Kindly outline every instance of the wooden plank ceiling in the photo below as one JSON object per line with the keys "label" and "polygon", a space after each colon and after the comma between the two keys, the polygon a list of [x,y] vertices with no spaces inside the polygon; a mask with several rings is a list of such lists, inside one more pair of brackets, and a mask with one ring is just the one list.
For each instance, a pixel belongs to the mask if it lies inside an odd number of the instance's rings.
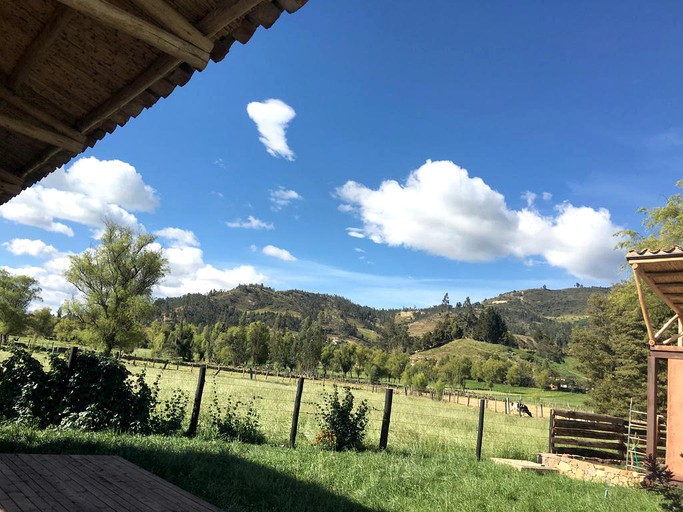
{"label": "wooden plank ceiling", "polygon": [[270,28],[284,11],[294,13],[308,0],[0,0],[0,158],[0,204],[4,203],[134,117],[189,81],[194,72],[204,70],[209,60],[222,61],[235,41],[245,44],[259,27]]}

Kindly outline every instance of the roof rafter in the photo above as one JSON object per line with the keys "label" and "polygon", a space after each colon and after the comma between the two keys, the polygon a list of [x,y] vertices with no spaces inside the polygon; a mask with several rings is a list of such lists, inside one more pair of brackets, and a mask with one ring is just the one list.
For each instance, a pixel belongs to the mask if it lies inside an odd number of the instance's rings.
{"label": "roof rafter", "polygon": [[33,68],[44,58],[63,29],[72,19],[75,12],[62,5],[58,5],[50,18],[39,34],[26,49],[22,55],[7,81],[7,86],[15,91],[24,82]]}
{"label": "roof rafter", "polygon": [[57,1],[94,19],[101,23],[123,32],[183,61],[198,69],[204,69],[210,57],[210,51],[204,50],[192,43],[152,24],[122,9],[103,0],[57,0]]}
{"label": "roof rafter", "polygon": [[14,118],[0,113],[0,126],[40,141],[45,142],[54,146],[72,151],[78,153],[84,149],[84,142],[72,139],[72,138],[49,129],[38,126],[25,120]]}
{"label": "roof rafter", "polygon": [[214,43],[208,38],[164,0],[133,0],[134,4],[144,11],[174,34],[193,44],[203,50],[210,53],[213,49]]}

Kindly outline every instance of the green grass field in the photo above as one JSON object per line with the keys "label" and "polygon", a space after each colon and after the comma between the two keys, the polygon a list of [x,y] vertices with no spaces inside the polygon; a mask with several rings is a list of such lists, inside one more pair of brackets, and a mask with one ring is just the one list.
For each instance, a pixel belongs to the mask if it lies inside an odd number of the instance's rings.
{"label": "green grass field", "polygon": [[[478,408],[395,393],[387,452],[376,451],[384,401],[384,390],[353,389],[356,400],[367,399],[370,406],[370,419],[366,453],[337,453],[320,451],[310,443],[319,429],[315,418],[316,404],[321,403],[322,393],[331,389],[330,382],[305,381],[296,450],[286,447],[289,436],[296,380],[259,376],[251,381],[248,375],[220,372],[215,378],[209,370],[202,405],[203,414],[208,413],[214,391],[222,402],[228,397],[244,401],[253,398],[268,442],[259,446],[217,441],[199,436],[194,439],[137,436],[52,430],[38,431],[13,425],[0,426],[0,452],[107,453],[120,455],[229,511],[265,510],[282,511],[324,510],[375,511],[591,511],[658,511],[658,499],[638,489],[625,489],[576,481],[557,475],[534,475],[490,463],[489,457],[535,459],[535,454],[547,448],[548,419],[522,417],[486,410],[482,462],[475,460]],[[150,382],[160,374],[161,396],[169,396],[176,387],[194,396],[198,370],[136,366],[128,366],[134,374],[144,370]]]}

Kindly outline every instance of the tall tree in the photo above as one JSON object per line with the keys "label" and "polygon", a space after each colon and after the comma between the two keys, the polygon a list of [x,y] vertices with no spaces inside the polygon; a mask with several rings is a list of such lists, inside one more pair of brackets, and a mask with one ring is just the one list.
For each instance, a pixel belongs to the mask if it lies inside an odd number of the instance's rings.
{"label": "tall tree", "polygon": [[5,342],[8,334],[20,334],[27,325],[29,319],[28,308],[31,303],[35,300],[41,300],[39,294],[41,290],[36,280],[28,276],[22,275],[15,276],[3,269],[0,269],[0,341]]}
{"label": "tall tree", "polygon": [[[587,375],[591,389],[589,393],[593,407],[599,412],[621,415],[625,415],[628,410],[629,399],[633,398],[635,407],[645,408],[646,396],[647,354],[646,331],[633,279],[631,275],[626,281],[614,286],[606,297],[592,297],[589,328],[574,330],[569,351],[579,359],[580,368]],[[667,198],[665,206],[639,209],[644,215],[643,225],[645,229],[642,234],[632,230],[626,230],[615,233],[620,239],[617,247],[623,249],[655,249],[683,245],[683,198],[680,193]],[[671,315],[671,311],[645,286],[649,314],[654,324],[661,324]],[[676,183],[677,188],[683,188],[683,179]]]}
{"label": "tall tree", "polygon": [[146,338],[142,323],[154,311],[151,299],[152,288],[167,272],[167,262],[160,249],[153,248],[155,237],[149,234],[137,234],[128,228],[107,221],[98,247],[84,252],[81,256],[70,256],[70,265],[64,277],[81,292],[82,298],[74,299],[66,304],[69,311],[82,326],[87,340],[103,348],[107,354],[115,348],[132,349]]}

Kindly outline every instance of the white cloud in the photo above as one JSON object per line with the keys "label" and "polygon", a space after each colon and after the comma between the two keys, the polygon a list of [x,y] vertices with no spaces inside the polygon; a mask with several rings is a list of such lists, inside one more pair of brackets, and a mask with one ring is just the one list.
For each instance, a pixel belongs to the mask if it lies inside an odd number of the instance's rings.
{"label": "white cloud", "polygon": [[288,190],[283,187],[279,187],[278,189],[270,192],[270,200],[272,204],[271,208],[275,211],[279,211],[284,207],[290,204],[291,201],[296,200],[301,200],[304,198],[294,190]]}
{"label": "white cloud", "polygon": [[250,215],[245,222],[241,218],[231,222],[226,222],[226,225],[231,228],[240,228],[261,230],[262,229],[266,230],[270,230],[274,229],[274,224],[265,222]]}
{"label": "white cloud", "polygon": [[272,245],[266,245],[262,250],[263,254],[280,259],[284,261],[291,261],[289,262],[297,261],[297,258],[293,256],[290,252],[284,249],[279,248]]}
{"label": "white cloud", "polygon": [[526,203],[529,208],[533,207],[533,206],[538,195],[530,191],[527,191],[522,194],[522,199],[524,199]]}
{"label": "white cloud", "polygon": [[[622,256],[613,250],[614,240],[611,235],[621,227],[613,224],[608,210],[579,207],[567,203],[556,206],[556,215],[549,217],[542,216],[531,207],[516,211],[508,209],[503,196],[491,188],[480,178],[470,176],[466,170],[449,161],[428,162],[411,173],[404,184],[391,180],[384,181],[376,191],[351,180],[337,190],[338,197],[356,210],[363,224],[362,228],[347,228],[348,235],[358,238],[369,238],[375,242],[392,246],[402,246],[455,260],[473,262],[490,261],[507,256],[525,258],[541,256],[551,265],[562,268],[580,278],[608,281],[616,278]],[[524,197],[528,200],[535,199],[535,194],[526,193]]]}
{"label": "white cloud", "polygon": [[548,192],[543,192],[542,195],[542,199],[545,201],[549,201],[551,200],[553,196],[552,193]]}
{"label": "white cloud", "polygon": [[168,227],[154,232],[154,235],[165,239],[171,241],[173,246],[183,246],[183,245],[195,247],[200,245],[198,240],[192,231],[185,230],[171,227]]}
{"label": "white cloud", "polygon": [[137,219],[130,211],[151,212],[158,206],[159,201],[155,190],[143,182],[142,177],[131,165],[117,160],[104,161],[91,157],[78,159],[68,168],[61,167],[40,182],[0,207],[0,217],[20,223],[63,234],[73,236],[73,229],[61,221],[73,222],[97,228],[102,226],[104,219],[110,219],[117,223],[137,228]]}
{"label": "white cloud", "polygon": [[28,255],[36,257],[49,257],[54,255],[58,252],[56,248],[40,240],[20,239],[14,239],[9,242],[1,244],[6,247],[9,252],[15,255]]}
{"label": "white cloud", "polygon": [[269,99],[263,102],[252,102],[247,105],[247,112],[250,118],[256,123],[260,136],[259,140],[265,145],[268,153],[275,157],[282,157],[290,161],[294,160],[295,155],[289,147],[287,143],[285,132],[289,122],[296,116],[294,109],[279,99]]}
{"label": "white cloud", "polygon": [[172,238],[172,246],[164,250],[164,254],[168,261],[170,270],[167,276],[155,289],[156,294],[163,297],[182,295],[188,293],[204,293],[216,289],[230,289],[240,284],[263,283],[267,281],[267,276],[257,271],[253,266],[241,265],[230,268],[218,268],[204,262],[202,250],[198,247],[199,243],[192,232],[173,228],[166,228],[167,233],[183,232],[183,235]]}

